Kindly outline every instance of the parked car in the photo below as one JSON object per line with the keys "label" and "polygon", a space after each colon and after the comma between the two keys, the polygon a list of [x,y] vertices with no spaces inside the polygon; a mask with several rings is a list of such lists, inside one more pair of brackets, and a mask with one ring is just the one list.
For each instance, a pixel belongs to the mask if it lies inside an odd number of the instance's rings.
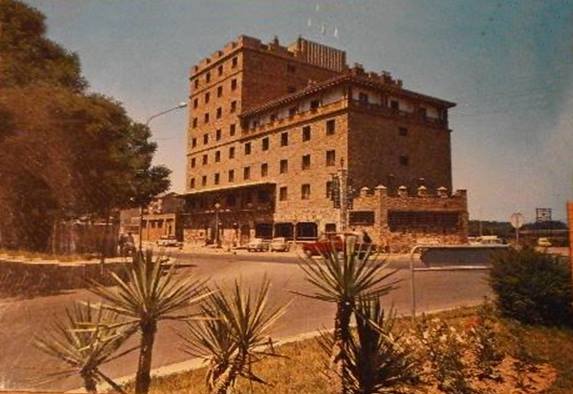
{"label": "parked car", "polygon": [[257,252],[268,251],[269,249],[270,241],[262,238],[254,238],[254,239],[250,241],[247,245],[247,250],[250,252]]}
{"label": "parked car", "polygon": [[162,235],[156,242],[157,246],[164,247],[181,247],[182,243],[178,241],[176,237],[173,235]]}
{"label": "parked car", "polygon": [[477,244],[484,245],[502,245],[503,243],[502,239],[495,235],[489,235],[487,236],[480,236],[476,238]]}
{"label": "parked car", "polygon": [[552,244],[549,239],[545,237],[538,238],[537,245],[538,247],[547,248],[552,246]]}
{"label": "parked car", "polygon": [[277,238],[273,238],[270,244],[270,251],[285,252],[289,251],[289,245],[285,237],[275,237]]}
{"label": "parked car", "polygon": [[364,250],[371,246],[371,252],[376,252],[376,245],[369,242],[363,242],[363,238],[361,235],[353,233],[327,233],[320,236],[316,241],[304,243],[302,247],[303,253],[310,257],[326,253],[333,248],[338,252],[342,252],[344,248],[344,239],[351,237],[356,237],[356,249],[362,248]]}

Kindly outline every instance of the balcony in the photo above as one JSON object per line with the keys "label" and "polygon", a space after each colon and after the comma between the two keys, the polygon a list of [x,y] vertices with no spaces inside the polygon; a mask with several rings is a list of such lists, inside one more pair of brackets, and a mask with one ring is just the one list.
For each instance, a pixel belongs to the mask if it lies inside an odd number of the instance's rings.
{"label": "balcony", "polygon": [[441,119],[425,116],[419,113],[411,112],[387,107],[380,104],[376,104],[357,100],[351,100],[349,107],[355,109],[371,112],[390,117],[397,117],[412,121],[419,122],[432,127],[447,127],[447,121]]}

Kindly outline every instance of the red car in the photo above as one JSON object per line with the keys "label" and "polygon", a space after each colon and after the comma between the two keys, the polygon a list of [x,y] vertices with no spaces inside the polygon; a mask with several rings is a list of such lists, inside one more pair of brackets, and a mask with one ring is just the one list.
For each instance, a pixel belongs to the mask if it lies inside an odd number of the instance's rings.
{"label": "red car", "polygon": [[[302,247],[303,252],[307,257],[316,256],[327,253],[334,248],[335,251],[340,252],[344,251],[344,238],[350,236],[359,237],[355,234],[348,234],[328,233],[323,235],[315,242],[304,243]],[[365,251],[370,244],[361,244],[359,238],[356,247],[357,250],[362,247]],[[372,245],[371,251],[375,253],[376,247]]]}
{"label": "red car", "polygon": [[344,246],[343,240],[341,235],[337,234],[326,234],[321,236],[318,240],[314,242],[304,243],[302,247],[303,253],[308,257],[320,255],[326,253],[333,248],[339,252],[343,250]]}

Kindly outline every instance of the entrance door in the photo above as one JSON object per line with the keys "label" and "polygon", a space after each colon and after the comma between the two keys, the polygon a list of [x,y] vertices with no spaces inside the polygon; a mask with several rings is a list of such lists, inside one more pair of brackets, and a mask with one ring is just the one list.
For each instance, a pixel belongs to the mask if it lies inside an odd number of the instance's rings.
{"label": "entrance door", "polygon": [[250,228],[248,224],[243,224],[245,225],[241,225],[240,230],[240,244],[243,245],[247,244],[249,242],[250,238]]}

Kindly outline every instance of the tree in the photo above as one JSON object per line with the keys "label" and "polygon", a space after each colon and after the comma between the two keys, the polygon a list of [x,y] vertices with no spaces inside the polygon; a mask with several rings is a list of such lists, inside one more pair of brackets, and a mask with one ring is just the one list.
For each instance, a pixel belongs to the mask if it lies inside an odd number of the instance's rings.
{"label": "tree", "polygon": [[357,249],[355,237],[348,237],[344,243],[344,248],[341,254],[333,246],[322,252],[320,260],[316,261],[309,256],[299,265],[306,275],[306,280],[317,289],[314,293],[301,295],[327,302],[336,303],[336,312],[334,324],[334,336],[331,363],[337,374],[341,379],[339,386],[342,393],[350,392],[347,383],[350,378],[348,374],[350,363],[348,356],[348,347],[352,340],[350,326],[351,318],[356,309],[356,303],[359,298],[368,299],[378,298],[390,292],[398,281],[386,282],[396,271],[383,272],[386,267],[385,262],[371,255],[371,247]]}
{"label": "tree", "polygon": [[133,257],[133,264],[129,270],[127,279],[123,280],[114,273],[110,273],[116,286],[111,288],[97,283],[90,291],[99,296],[107,303],[103,307],[118,314],[127,319],[126,325],[136,326],[141,333],[140,352],[136,377],[135,390],[136,394],[144,394],[148,392],[150,383],[150,374],[154,341],[159,322],[163,320],[190,320],[194,315],[187,310],[210,294],[205,291],[205,281],[187,277],[175,277],[175,266],[167,267],[165,259],[161,258],[154,259],[151,250],[145,253],[139,252]]}
{"label": "tree", "polygon": [[120,387],[101,371],[100,367],[104,364],[127,354],[136,348],[132,348],[116,353],[124,343],[135,331],[129,327],[127,329],[118,324],[117,314],[102,309],[101,305],[83,304],[78,303],[70,308],[66,308],[66,318],[64,322],[56,321],[51,329],[41,337],[36,339],[35,344],[37,348],[68,366],[67,368],[57,372],[49,374],[49,377],[60,378],[79,374],[84,382],[84,387],[88,393],[97,393],[96,386],[99,381],[106,381],[116,392],[125,393]]}
{"label": "tree", "polygon": [[181,335],[186,344],[185,351],[192,356],[204,358],[209,360],[209,366],[207,374],[207,386],[212,393],[219,394],[226,394],[234,385],[237,379],[241,377],[259,383],[265,383],[263,379],[255,375],[252,371],[252,364],[269,355],[276,356],[274,352],[262,349],[263,345],[270,342],[269,332],[274,323],[285,313],[287,305],[273,309],[267,307],[270,282],[266,277],[260,287],[255,293],[245,289],[239,282],[235,281],[232,291],[226,292],[219,288],[207,298],[201,307],[204,319],[196,324],[188,322],[186,332]]}
{"label": "tree", "polygon": [[149,141],[150,132],[147,126],[133,122],[127,115],[121,104],[110,98],[99,94],[87,94],[85,90],[87,84],[81,75],[78,57],[46,38],[44,16],[38,11],[16,0],[0,0],[0,146],[2,150],[0,156],[0,206],[6,214],[0,217],[0,246],[19,247],[47,251],[49,239],[55,223],[63,217],[93,214],[109,218],[111,209],[131,206],[142,197],[160,193],[169,187],[169,171],[163,167],[153,167],[151,163],[157,145]]}

